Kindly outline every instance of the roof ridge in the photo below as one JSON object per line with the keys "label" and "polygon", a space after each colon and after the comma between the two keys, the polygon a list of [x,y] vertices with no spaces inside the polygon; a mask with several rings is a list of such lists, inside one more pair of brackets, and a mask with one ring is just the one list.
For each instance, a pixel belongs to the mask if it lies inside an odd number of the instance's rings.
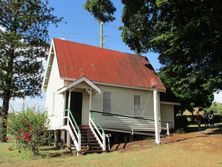
{"label": "roof ridge", "polygon": [[98,49],[109,51],[113,51],[118,53],[125,54],[132,56],[134,56],[146,58],[148,59],[147,56],[136,54],[124,52],[112,49],[104,48],[103,48],[96,46],[88,44],[77,42],[69,40],[68,40],[61,38],[53,38],[53,42],[55,40],[65,41],[63,42],[68,42],[79,45],[83,46],[81,45],[91,47]]}

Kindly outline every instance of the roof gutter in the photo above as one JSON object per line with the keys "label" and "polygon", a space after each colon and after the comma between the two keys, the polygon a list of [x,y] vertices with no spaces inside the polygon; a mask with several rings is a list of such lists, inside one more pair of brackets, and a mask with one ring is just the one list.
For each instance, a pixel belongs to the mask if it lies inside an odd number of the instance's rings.
{"label": "roof gutter", "polygon": [[[132,89],[142,90],[151,91],[154,89],[152,88],[148,88],[140,87],[132,86],[122,85],[118,84],[106,83],[95,81],[89,80],[95,84],[106,86],[118,87]],[[66,81],[72,81],[70,82],[77,80],[75,79],[63,77],[60,78]],[[157,88],[158,92],[164,92],[164,93],[167,91],[158,89]]]}

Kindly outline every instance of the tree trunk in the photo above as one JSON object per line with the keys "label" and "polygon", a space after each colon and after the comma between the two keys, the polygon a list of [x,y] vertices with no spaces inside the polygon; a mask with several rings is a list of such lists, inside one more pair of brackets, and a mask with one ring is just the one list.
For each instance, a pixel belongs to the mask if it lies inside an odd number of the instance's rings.
{"label": "tree trunk", "polygon": [[8,92],[4,92],[3,96],[3,100],[2,111],[0,111],[0,140],[3,142],[7,142],[7,125],[8,111],[9,107],[10,95],[10,91],[6,91]]}
{"label": "tree trunk", "polygon": [[9,57],[7,71],[7,75],[6,73],[7,79],[6,77],[5,82],[3,94],[3,100],[2,111],[0,111],[0,140],[3,142],[7,142],[7,122],[9,106],[9,102],[11,97],[12,81],[13,71],[13,62],[15,53],[15,49],[13,44],[10,49],[8,54],[10,55]]}

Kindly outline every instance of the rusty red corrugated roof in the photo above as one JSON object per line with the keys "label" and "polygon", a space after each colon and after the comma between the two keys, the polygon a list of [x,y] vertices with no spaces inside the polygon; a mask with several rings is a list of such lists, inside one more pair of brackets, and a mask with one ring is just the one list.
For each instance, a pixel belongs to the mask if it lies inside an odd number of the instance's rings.
{"label": "rusty red corrugated roof", "polygon": [[143,88],[152,88],[155,83],[157,90],[165,91],[165,87],[159,78],[155,73],[150,63],[146,57],[130,54],[124,53],[117,51],[101,48],[69,41],[65,40],[57,39],[53,39],[55,46],[59,69],[60,75],[61,77],[71,79],[77,79],[83,76],[93,81],[105,83]]}

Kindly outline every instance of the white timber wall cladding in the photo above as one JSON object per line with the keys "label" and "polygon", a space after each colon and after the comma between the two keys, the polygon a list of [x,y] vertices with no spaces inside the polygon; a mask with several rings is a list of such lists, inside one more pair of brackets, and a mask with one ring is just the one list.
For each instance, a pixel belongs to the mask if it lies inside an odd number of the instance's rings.
{"label": "white timber wall cladding", "polygon": [[46,110],[48,113],[48,117],[50,122],[49,124],[49,128],[52,129],[59,129],[62,125],[63,127],[64,106],[64,95],[62,94],[58,94],[56,91],[60,88],[64,86],[64,81],[60,78],[59,73],[58,64],[56,56],[54,56],[49,79],[46,94]]}
{"label": "white timber wall cladding", "polygon": [[[99,111],[103,112],[103,92],[111,92],[111,113],[116,114],[126,115],[130,116],[134,116],[134,95],[141,96],[141,113],[137,116],[149,118],[153,120],[153,95],[152,91],[148,91],[124,88],[123,88],[108,86],[97,85],[103,91],[102,94],[97,94],[93,96],[92,101],[92,110]],[[96,117],[102,126],[106,128],[116,128],[129,129],[133,127],[129,126],[133,123],[131,119],[118,118],[114,116],[108,116],[100,114],[96,114]],[[83,95],[82,123],[84,124],[88,124],[88,117],[89,117],[88,113],[89,105],[88,107],[89,101],[89,96],[87,95]],[[148,128],[147,126],[147,122],[146,120],[146,125],[141,121],[136,121],[135,120],[133,129],[139,128],[139,126],[144,128]],[[153,129],[153,123],[151,120],[151,127],[148,127],[152,129]],[[144,124],[142,127],[140,124]]]}
{"label": "white timber wall cladding", "polygon": [[[173,122],[170,124],[169,123],[170,127],[171,128],[175,128],[174,115],[174,105],[162,104],[160,105],[161,117],[161,121]],[[162,126],[165,127],[166,127],[166,123],[163,123]]]}

